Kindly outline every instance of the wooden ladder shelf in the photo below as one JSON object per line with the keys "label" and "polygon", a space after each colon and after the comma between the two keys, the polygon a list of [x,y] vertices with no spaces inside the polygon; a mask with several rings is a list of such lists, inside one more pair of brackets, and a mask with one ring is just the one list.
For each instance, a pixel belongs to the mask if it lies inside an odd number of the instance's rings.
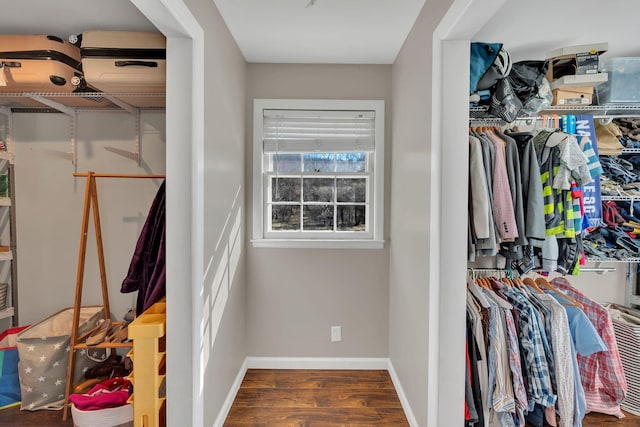
{"label": "wooden ladder shelf", "polygon": [[[78,336],[80,314],[82,305],[82,295],[86,255],[88,230],[90,219],[90,213],[93,209],[93,220],[98,259],[103,305],[104,318],[110,320],[110,311],[105,262],[96,183],[96,178],[146,178],[163,179],[164,175],[109,174],[98,174],[91,171],[85,173],[74,173],[73,177],[86,177],[86,183],[80,239],[74,305],[74,309],[70,342],[71,351],[69,353],[63,412],[63,421],[67,420],[69,408],[69,396],[74,386],[73,382],[76,362],[75,350],[88,348],[84,342],[86,335]],[[134,345],[130,342],[125,343],[104,343],[93,346],[90,348],[130,348]]]}

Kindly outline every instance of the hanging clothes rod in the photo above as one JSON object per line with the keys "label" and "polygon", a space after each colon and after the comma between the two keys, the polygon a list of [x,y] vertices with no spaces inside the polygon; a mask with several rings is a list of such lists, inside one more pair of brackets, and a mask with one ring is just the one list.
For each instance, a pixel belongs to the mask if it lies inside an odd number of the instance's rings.
{"label": "hanging clothes rod", "polygon": [[84,173],[74,173],[73,176],[76,177],[86,177],[90,174],[96,178],[139,178],[143,179],[145,178],[158,179],[162,179],[167,177],[164,175],[156,175],[134,174],[101,174],[90,172]]}
{"label": "hanging clothes rod", "polygon": [[509,277],[513,276],[513,271],[507,269],[493,268],[467,268],[467,273],[474,279],[478,277],[486,277],[492,275],[500,277]]}

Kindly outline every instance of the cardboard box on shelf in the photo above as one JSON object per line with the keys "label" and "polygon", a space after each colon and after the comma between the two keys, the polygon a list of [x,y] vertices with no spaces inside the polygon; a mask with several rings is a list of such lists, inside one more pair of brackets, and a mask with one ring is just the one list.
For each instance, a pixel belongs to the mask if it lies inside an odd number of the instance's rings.
{"label": "cardboard box on shelf", "polygon": [[552,105],[556,106],[577,105],[587,106],[592,104],[593,94],[594,89],[593,86],[565,86],[553,90],[553,100]]}
{"label": "cardboard box on shelf", "polygon": [[608,48],[608,43],[598,43],[583,45],[571,46],[557,49],[546,53],[546,57],[549,59],[549,67],[547,75],[547,79],[551,82],[564,76],[575,75],[583,75],[598,74],[599,60],[600,55],[606,52]]}

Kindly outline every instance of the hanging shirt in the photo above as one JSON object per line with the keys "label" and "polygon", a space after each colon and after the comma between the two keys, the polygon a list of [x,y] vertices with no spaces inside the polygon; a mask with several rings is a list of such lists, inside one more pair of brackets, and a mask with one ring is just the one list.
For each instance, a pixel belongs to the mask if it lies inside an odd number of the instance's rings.
{"label": "hanging shirt", "polygon": [[520,345],[526,372],[529,404],[529,410],[533,410],[536,402],[546,408],[555,405],[556,397],[552,390],[549,368],[545,354],[542,337],[537,312],[524,297],[508,287],[492,281],[492,285],[497,287],[499,292],[515,307],[518,315],[516,320],[520,326]]}
{"label": "hanging shirt", "polygon": [[545,305],[549,311],[550,321],[551,327],[549,333],[551,338],[555,364],[554,365],[555,371],[558,414],[560,417],[559,427],[569,427],[573,426],[575,414],[575,389],[573,365],[574,357],[571,346],[571,334],[569,329],[567,313],[563,306],[551,296],[544,294],[534,294],[541,304]]}
{"label": "hanging shirt", "polygon": [[[474,377],[472,373],[472,368],[471,359],[469,353],[469,344],[467,341],[466,350],[466,358],[465,395],[465,420],[471,424],[476,424],[479,420],[479,415],[475,403],[473,393],[473,386],[477,384],[473,384]],[[469,339],[473,340],[469,330],[467,330],[468,338]],[[477,379],[476,375],[475,379]]]}
{"label": "hanging shirt", "polygon": [[557,189],[568,190],[571,188],[571,183],[575,180],[578,186],[590,183],[593,179],[588,166],[588,159],[580,147],[575,136],[567,134],[561,134],[562,138],[557,144],[558,152],[559,166],[553,182],[553,187]]}
{"label": "hanging shirt", "polygon": [[471,218],[476,239],[488,239],[491,233],[490,228],[493,227],[493,220],[491,207],[491,203],[483,160],[481,143],[479,139],[470,135],[469,138],[469,158],[470,176],[469,187],[471,195],[472,206],[471,210],[473,214]]}
{"label": "hanging shirt", "polygon": [[520,166],[523,197],[525,201],[525,234],[528,239],[530,244],[537,247],[541,247],[546,235],[544,211],[543,190],[541,179],[540,167],[534,146],[532,140],[533,136],[529,133],[508,133],[516,142],[520,158]]}
{"label": "hanging shirt", "polygon": [[497,137],[503,140],[505,145],[505,160],[513,204],[514,214],[518,232],[518,237],[515,242],[516,245],[523,246],[529,244],[526,235],[525,222],[524,199],[522,185],[519,154],[516,143],[512,138],[500,132],[496,132]]}
{"label": "hanging shirt", "polygon": [[[478,138],[481,144],[483,161],[486,177],[487,187],[489,194],[489,199],[493,201],[493,175],[494,151],[493,144],[482,134],[473,134],[474,137]],[[493,219],[493,209],[490,203],[489,207],[491,211],[489,234],[489,238],[485,239],[479,239],[474,243],[479,254],[486,256],[494,256],[497,254],[497,250],[499,237],[496,233],[494,220]]]}
{"label": "hanging shirt", "polygon": [[504,154],[504,142],[492,133],[486,133],[485,136],[493,143],[495,156],[493,182],[493,199],[494,217],[497,233],[500,237],[502,241],[514,241],[518,236],[518,231],[514,213],[513,204]]}
{"label": "hanging shirt", "polygon": [[[516,407],[516,413],[520,427],[525,426],[525,413],[528,409],[528,403],[526,390],[522,371],[521,358],[518,335],[515,322],[512,313],[512,306],[503,300],[503,302],[509,305],[499,307],[503,312],[505,322],[507,337],[507,344],[509,352],[509,363]],[[498,304],[500,304],[500,298],[494,293],[487,290],[483,290],[486,296]]]}
{"label": "hanging shirt", "polygon": [[494,427],[504,427],[514,425],[513,418],[510,413],[515,413],[515,403],[512,383],[509,376],[509,351],[507,345],[505,327],[504,315],[501,309],[493,301],[488,300],[489,303],[495,316],[494,331],[490,345],[494,355],[495,371],[493,392],[488,396],[490,408],[490,421],[489,426]]}
{"label": "hanging shirt", "polygon": [[[488,388],[488,373],[486,347],[482,322],[482,315],[489,315],[488,308],[488,302],[486,312],[481,311],[483,307],[479,307],[476,302],[476,298],[468,288],[467,293],[467,315],[471,322],[470,327],[473,334],[478,352],[477,362],[478,381],[479,395],[475,397],[476,408],[478,412],[479,419],[477,427],[484,427],[489,425],[489,415],[485,405],[487,400]],[[475,286],[473,283],[468,286]]]}
{"label": "hanging shirt", "polygon": [[593,411],[602,412],[611,407],[614,415],[620,414],[619,405],[626,395],[628,388],[611,320],[608,311],[599,304],[588,298],[571,285],[569,281],[561,276],[552,280],[551,284],[579,302],[584,306],[584,312],[591,322],[606,345],[607,350],[598,352],[588,356],[578,356],[578,361],[585,391],[587,398],[587,409]]}

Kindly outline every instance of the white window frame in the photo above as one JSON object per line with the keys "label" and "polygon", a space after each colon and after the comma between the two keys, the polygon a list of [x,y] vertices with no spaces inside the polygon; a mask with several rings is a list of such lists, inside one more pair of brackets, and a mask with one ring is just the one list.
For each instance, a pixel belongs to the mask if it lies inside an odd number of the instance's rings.
{"label": "white window frame", "polygon": [[[384,100],[317,100],[295,99],[254,99],[253,118],[253,223],[252,243],[254,247],[293,248],[334,248],[357,249],[380,249],[384,247],[383,233],[384,227],[384,153],[385,149],[384,138]],[[375,149],[369,155],[373,171],[370,180],[371,189],[370,193],[368,222],[370,232],[361,238],[344,237],[334,234],[329,238],[319,232],[315,238],[312,233],[295,234],[283,233],[281,238],[274,238],[266,232],[266,220],[265,215],[266,197],[263,143],[263,124],[264,110],[298,110],[375,111]]]}

